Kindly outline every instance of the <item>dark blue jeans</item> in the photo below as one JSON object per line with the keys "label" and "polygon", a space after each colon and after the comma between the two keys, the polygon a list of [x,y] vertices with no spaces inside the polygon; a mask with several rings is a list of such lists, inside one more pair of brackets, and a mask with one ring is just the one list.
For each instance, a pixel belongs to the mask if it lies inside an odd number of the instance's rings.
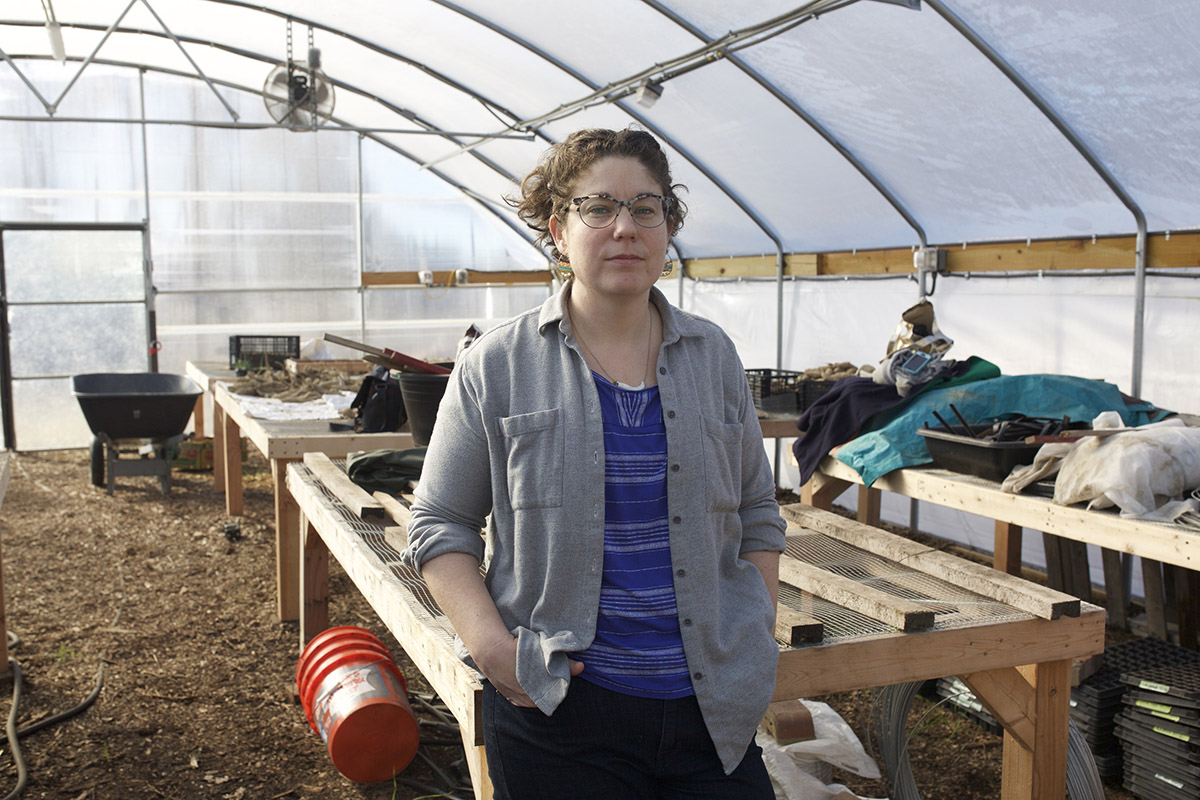
{"label": "dark blue jeans", "polygon": [[549,718],[536,708],[515,708],[486,681],[483,685],[483,722],[486,757],[497,800],[685,800],[773,800],[775,796],[758,747],[752,740],[738,769],[728,776],[724,773],[694,697],[672,700],[646,699],[614,692],[575,677],[563,702]]}

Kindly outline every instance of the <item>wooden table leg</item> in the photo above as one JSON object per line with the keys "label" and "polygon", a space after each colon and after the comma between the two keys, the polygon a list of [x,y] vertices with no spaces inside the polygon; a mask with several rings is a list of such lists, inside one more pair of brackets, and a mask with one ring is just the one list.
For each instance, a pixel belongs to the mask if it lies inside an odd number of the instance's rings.
{"label": "wooden table leg", "polygon": [[1061,800],[1066,794],[1071,661],[1069,659],[1022,667],[1008,668],[961,676],[963,680],[1005,729],[1002,762],[1002,800]]}
{"label": "wooden table leg", "polygon": [[801,498],[802,502],[813,507],[828,510],[835,499],[839,496],[850,486],[850,482],[835,478],[830,478],[817,473],[812,476],[801,488]]}
{"label": "wooden table leg", "polygon": [[301,650],[317,634],[329,627],[328,581],[329,551],[324,541],[302,512],[297,509],[297,522],[302,545],[302,556],[300,560],[298,577],[299,633]]}
{"label": "wooden table leg", "polygon": [[223,409],[214,401],[213,410],[214,429],[213,434],[213,470],[214,488],[222,494],[225,490],[225,438],[224,434],[225,428],[225,414]]}
{"label": "wooden table leg", "polygon": [[193,411],[193,433],[196,438],[200,438],[204,437],[205,423],[204,415],[205,407],[204,403],[205,393],[201,393],[196,400]]}
{"label": "wooden table leg", "polygon": [[1161,562],[1150,560],[1141,558],[1147,626],[1150,636],[1164,641],[1168,639],[1164,600],[1163,570]]}
{"label": "wooden table leg", "polygon": [[[492,800],[494,792],[488,771],[484,748],[481,743],[482,739],[475,727],[475,723],[465,723],[460,719],[460,734],[463,742],[464,752],[473,789],[476,800]],[[474,717],[475,722],[481,720],[481,709],[477,708]]]}
{"label": "wooden table leg", "polygon": [[1127,630],[1128,624],[1129,594],[1126,581],[1128,557],[1120,552],[1109,548],[1103,548],[1101,552],[1105,579],[1107,622],[1108,627],[1119,630]]}
{"label": "wooden table leg", "polygon": [[1193,650],[1200,649],[1200,630],[1200,572],[1182,567],[1175,566],[1175,593],[1177,600],[1176,608],[1180,646]]}
{"label": "wooden table leg", "polygon": [[287,487],[286,480],[287,465],[297,459],[271,459],[275,513],[277,573],[277,611],[280,621],[289,621],[299,619],[302,611],[298,584],[301,543],[307,522],[302,522],[300,509]]}
{"label": "wooden table leg", "polygon": [[871,526],[878,527],[880,522],[882,491],[864,486],[858,486],[857,520]]}
{"label": "wooden table leg", "polygon": [[244,509],[243,497],[240,426],[226,414],[223,420],[223,442],[222,455],[224,463],[224,484],[227,513],[232,516],[242,515]]}
{"label": "wooden table leg", "polygon": [[994,546],[993,567],[997,570],[1013,575],[1020,576],[1022,562],[1021,558],[1023,531],[1021,526],[1006,522],[997,520],[994,527]]}

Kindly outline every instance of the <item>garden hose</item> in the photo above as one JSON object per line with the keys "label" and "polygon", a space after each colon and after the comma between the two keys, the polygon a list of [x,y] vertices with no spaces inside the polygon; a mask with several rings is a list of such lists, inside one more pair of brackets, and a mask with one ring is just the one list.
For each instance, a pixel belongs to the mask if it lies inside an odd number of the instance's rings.
{"label": "garden hose", "polygon": [[[9,743],[13,760],[17,770],[17,785],[3,800],[16,800],[25,790],[28,778],[26,767],[19,743],[20,737],[28,735],[56,723],[77,715],[92,705],[99,696],[103,686],[105,664],[103,659],[98,670],[96,684],[92,692],[79,704],[71,708],[48,717],[18,730],[16,724],[19,713],[22,685],[22,671],[18,661],[10,656],[9,663],[13,677],[12,705],[5,726],[5,734],[0,737],[0,744]],[[10,630],[7,635],[11,647],[20,643],[20,638]]]}

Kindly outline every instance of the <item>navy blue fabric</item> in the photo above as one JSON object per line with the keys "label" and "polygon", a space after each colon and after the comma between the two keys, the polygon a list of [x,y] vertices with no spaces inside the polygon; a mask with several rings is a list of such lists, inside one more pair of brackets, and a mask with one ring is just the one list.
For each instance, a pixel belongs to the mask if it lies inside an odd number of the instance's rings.
{"label": "navy blue fabric", "polygon": [[759,746],[751,738],[740,764],[726,776],[711,740],[694,696],[671,700],[644,698],[613,692],[577,678],[571,681],[566,697],[549,717],[536,708],[515,707],[484,681],[482,702],[484,746],[495,799],[503,800],[769,800],[775,797]]}

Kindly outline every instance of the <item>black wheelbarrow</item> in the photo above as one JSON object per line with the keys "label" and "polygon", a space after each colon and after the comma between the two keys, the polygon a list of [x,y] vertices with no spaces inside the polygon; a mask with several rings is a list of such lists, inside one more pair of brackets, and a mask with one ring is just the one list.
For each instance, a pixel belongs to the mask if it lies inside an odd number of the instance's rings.
{"label": "black wheelbarrow", "polygon": [[[183,431],[203,390],[186,375],[159,373],[92,373],[72,376],[72,388],[94,437],[91,446],[91,482],[97,486],[107,486],[107,494],[113,494],[116,475],[157,475],[164,495],[170,491],[170,462],[167,456],[167,448],[185,439]],[[121,459],[122,452],[137,454],[135,458]]]}

